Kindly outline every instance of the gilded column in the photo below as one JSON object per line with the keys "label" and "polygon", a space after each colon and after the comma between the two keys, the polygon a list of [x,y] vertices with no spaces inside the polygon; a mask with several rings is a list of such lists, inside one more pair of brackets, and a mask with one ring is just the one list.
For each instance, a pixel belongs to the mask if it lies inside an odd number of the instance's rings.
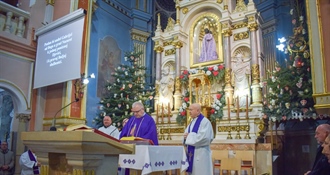
{"label": "gilded column", "polygon": [[252,105],[250,106],[261,106],[262,104],[262,99],[260,81],[260,70],[258,62],[258,54],[257,41],[256,32],[258,29],[258,24],[256,23],[250,23],[248,29],[249,27],[251,39],[251,43],[252,61],[252,84],[251,89],[252,87]]}
{"label": "gilded column", "polygon": [[176,65],[176,69],[175,74],[176,72],[175,85],[174,102],[174,109],[175,111],[179,109],[182,103],[182,99],[181,101],[182,96],[181,91],[181,84],[179,76],[180,76],[181,70],[181,65],[180,50],[183,46],[183,45],[182,41],[178,40],[178,38],[176,35],[172,44],[176,49],[175,58]]}
{"label": "gilded column", "polygon": [[[225,89],[224,89],[226,96],[228,98],[228,102],[227,101],[227,99],[226,98],[226,102],[233,106],[233,92],[234,90],[231,84],[231,78],[232,80],[231,73],[232,72],[231,65],[231,54],[230,39],[231,35],[232,37],[232,33],[231,29],[226,29],[228,30],[223,30],[224,42],[224,52],[225,59],[224,57],[225,69]],[[227,104],[226,107],[224,108],[228,108]]]}
{"label": "gilded column", "polygon": [[176,0],[176,24],[180,24],[180,11],[179,0]]}

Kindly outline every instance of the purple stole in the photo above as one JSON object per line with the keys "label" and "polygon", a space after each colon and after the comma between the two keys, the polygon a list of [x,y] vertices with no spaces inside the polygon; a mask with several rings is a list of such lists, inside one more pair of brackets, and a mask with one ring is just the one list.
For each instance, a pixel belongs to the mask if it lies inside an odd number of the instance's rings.
{"label": "purple stole", "polygon": [[[31,161],[37,162],[35,156],[33,154],[30,150],[28,150],[28,154]],[[40,174],[39,171],[39,167],[34,165],[33,168],[34,175],[35,174]]]}
{"label": "purple stole", "polygon": [[[186,172],[190,172],[191,174],[193,167],[194,155],[195,147],[193,146],[187,145],[188,154],[187,152],[189,166],[187,170],[186,171]],[[190,129],[191,123],[188,128],[188,133],[193,132],[197,133],[201,122],[204,117],[204,116],[200,114],[197,119],[195,124],[191,132]]]}

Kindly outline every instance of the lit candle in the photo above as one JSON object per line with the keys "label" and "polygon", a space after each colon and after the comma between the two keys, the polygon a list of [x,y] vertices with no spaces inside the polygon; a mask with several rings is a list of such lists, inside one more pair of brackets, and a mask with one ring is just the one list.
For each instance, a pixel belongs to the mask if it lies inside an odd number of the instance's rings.
{"label": "lit candle", "polygon": [[171,113],[170,103],[168,103],[168,115],[167,113],[168,117],[168,123],[170,123],[170,111]]}
{"label": "lit candle", "polygon": [[164,104],[162,102],[162,110],[161,119],[161,123],[164,123]]}
{"label": "lit candle", "polygon": [[248,118],[248,95],[246,95],[246,118]]}
{"label": "lit candle", "polygon": [[237,96],[237,102],[236,100],[237,104],[237,117],[239,120],[239,96]]}
{"label": "lit candle", "polygon": [[228,96],[226,99],[228,112],[228,120],[230,120],[230,101]]}

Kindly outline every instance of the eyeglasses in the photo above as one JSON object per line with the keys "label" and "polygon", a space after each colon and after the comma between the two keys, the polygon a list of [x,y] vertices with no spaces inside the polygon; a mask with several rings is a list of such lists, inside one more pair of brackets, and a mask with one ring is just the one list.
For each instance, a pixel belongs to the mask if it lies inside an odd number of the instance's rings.
{"label": "eyeglasses", "polygon": [[141,111],[143,108],[140,109],[136,111],[134,111],[132,110],[133,113],[137,113]]}

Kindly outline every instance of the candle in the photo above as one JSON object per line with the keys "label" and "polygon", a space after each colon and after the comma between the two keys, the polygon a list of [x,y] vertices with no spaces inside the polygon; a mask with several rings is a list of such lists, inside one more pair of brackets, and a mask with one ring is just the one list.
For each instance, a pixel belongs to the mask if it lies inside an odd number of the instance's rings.
{"label": "candle", "polygon": [[170,103],[168,103],[168,123],[170,123],[170,114],[171,112]]}
{"label": "candle", "polygon": [[164,123],[164,104],[162,102],[162,108],[161,119],[161,123]]}
{"label": "candle", "polygon": [[237,96],[237,101],[236,99],[237,105],[237,119],[239,119],[239,96]]}
{"label": "candle", "polygon": [[228,112],[228,120],[230,120],[230,101],[228,96],[226,99]]}
{"label": "candle", "polygon": [[248,95],[246,95],[246,117],[248,120]]}
{"label": "candle", "polygon": [[156,124],[158,124],[159,123],[158,118],[159,104],[157,104],[156,108],[157,106],[156,113]]}

